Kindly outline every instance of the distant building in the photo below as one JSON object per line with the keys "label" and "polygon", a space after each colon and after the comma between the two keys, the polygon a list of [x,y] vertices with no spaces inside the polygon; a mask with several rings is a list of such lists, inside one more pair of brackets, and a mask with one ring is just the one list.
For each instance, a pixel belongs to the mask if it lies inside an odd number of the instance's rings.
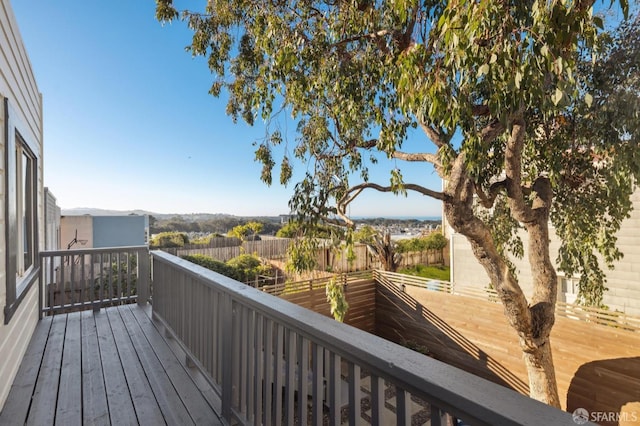
{"label": "distant building", "polygon": [[296,215],[288,214],[281,214],[279,215],[280,221],[280,223],[283,224],[289,223],[291,221],[296,218]]}
{"label": "distant building", "polygon": [[61,217],[60,224],[60,249],[78,249],[135,246],[148,245],[149,233],[149,223],[148,216],[135,215],[119,216],[94,216],[86,215],[76,216],[70,215]]}
{"label": "distant building", "polygon": [[60,236],[61,218],[61,210],[54,195],[51,192],[48,187],[44,187],[45,199],[44,213],[45,217],[44,244],[44,250],[48,251],[57,250],[61,248]]}

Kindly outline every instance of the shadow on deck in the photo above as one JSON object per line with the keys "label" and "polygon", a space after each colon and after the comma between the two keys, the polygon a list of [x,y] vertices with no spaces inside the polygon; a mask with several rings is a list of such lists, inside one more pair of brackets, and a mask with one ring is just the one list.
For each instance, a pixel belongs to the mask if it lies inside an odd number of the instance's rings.
{"label": "shadow on deck", "polygon": [[151,308],[130,304],[103,309],[98,312],[86,311],[45,317],[38,324],[0,416],[0,424],[75,425],[87,424],[114,425],[145,424],[209,424],[213,425],[222,424],[214,408],[219,412],[220,399],[195,369],[187,368],[184,363],[184,355],[173,341],[164,337],[161,327],[150,319]]}

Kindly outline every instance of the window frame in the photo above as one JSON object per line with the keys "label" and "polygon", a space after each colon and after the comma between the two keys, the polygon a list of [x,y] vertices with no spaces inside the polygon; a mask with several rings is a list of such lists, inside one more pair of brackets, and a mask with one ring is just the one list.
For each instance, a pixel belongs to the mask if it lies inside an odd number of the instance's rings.
{"label": "window frame", "polygon": [[[8,324],[32,286],[38,281],[39,273],[38,187],[39,171],[39,150],[29,138],[25,138],[27,127],[23,125],[8,99],[4,98],[4,137],[5,191],[4,201],[5,206],[6,300],[4,311],[4,323]],[[29,257],[29,263],[25,259],[25,246]],[[24,183],[24,171],[29,172]],[[29,241],[25,243],[25,230]]]}

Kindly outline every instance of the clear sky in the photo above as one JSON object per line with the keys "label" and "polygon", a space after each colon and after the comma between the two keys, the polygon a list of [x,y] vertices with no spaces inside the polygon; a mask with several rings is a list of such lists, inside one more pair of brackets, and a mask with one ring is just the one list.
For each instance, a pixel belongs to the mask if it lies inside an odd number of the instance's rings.
{"label": "clear sky", "polygon": [[[261,166],[254,161],[254,141],[264,135],[264,126],[259,123],[252,128],[241,122],[235,125],[225,113],[226,98],[215,99],[207,93],[213,79],[203,58],[193,58],[183,48],[190,43],[191,33],[182,22],[163,26],[155,20],[155,2],[151,0],[71,1],[13,0],[12,5],[44,102],[45,183],[56,197],[61,208],[88,207],[122,210],[142,209],[160,213],[225,213],[244,216],[285,214],[289,212],[287,203],[293,191],[293,183],[285,188],[276,183],[269,188],[259,180]],[[423,196],[396,197],[390,194],[367,193],[351,205],[352,216],[441,216],[440,203]],[[397,163],[407,178],[435,189],[441,188],[440,180],[429,166]],[[372,171],[372,180],[388,185],[388,175]],[[294,178],[305,171],[306,165],[296,163]]]}

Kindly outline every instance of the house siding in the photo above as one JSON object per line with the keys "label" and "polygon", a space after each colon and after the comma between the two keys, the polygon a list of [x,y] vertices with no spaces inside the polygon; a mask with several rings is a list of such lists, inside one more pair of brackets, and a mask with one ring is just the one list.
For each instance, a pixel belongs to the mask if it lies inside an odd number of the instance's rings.
{"label": "house siding", "polygon": [[[42,100],[9,0],[0,0],[0,97],[8,99],[14,119],[19,122],[21,135],[28,141],[37,159],[37,213],[38,245],[41,250],[44,238],[44,226],[43,213],[44,209],[42,152],[43,141]],[[0,388],[0,409],[4,404],[6,398],[38,319],[38,283],[36,282],[26,294],[8,324],[0,320]],[[7,262],[7,224],[5,218],[7,193],[6,192],[7,172],[4,161],[7,147],[4,102],[0,108],[0,159],[0,207],[0,312],[3,312],[6,304]]]}
{"label": "house siding", "polygon": [[[613,310],[624,312],[629,315],[640,316],[640,188],[630,196],[634,207],[630,217],[624,221],[618,234],[617,246],[624,254],[623,259],[614,263],[614,270],[605,270],[607,280],[606,285],[608,289],[603,298],[603,303]],[[468,286],[483,288],[489,286],[489,277],[473,255],[471,248],[465,237],[456,233],[451,234],[452,272],[452,279],[455,285]],[[518,271],[519,282],[528,298],[532,294],[532,277],[527,260],[526,247],[526,233],[522,231],[521,236],[525,245],[525,256],[521,259],[515,259],[514,263]],[[552,259],[556,259],[560,245],[559,239],[551,229],[550,253]],[[563,295],[559,293],[559,300],[563,300]]]}

